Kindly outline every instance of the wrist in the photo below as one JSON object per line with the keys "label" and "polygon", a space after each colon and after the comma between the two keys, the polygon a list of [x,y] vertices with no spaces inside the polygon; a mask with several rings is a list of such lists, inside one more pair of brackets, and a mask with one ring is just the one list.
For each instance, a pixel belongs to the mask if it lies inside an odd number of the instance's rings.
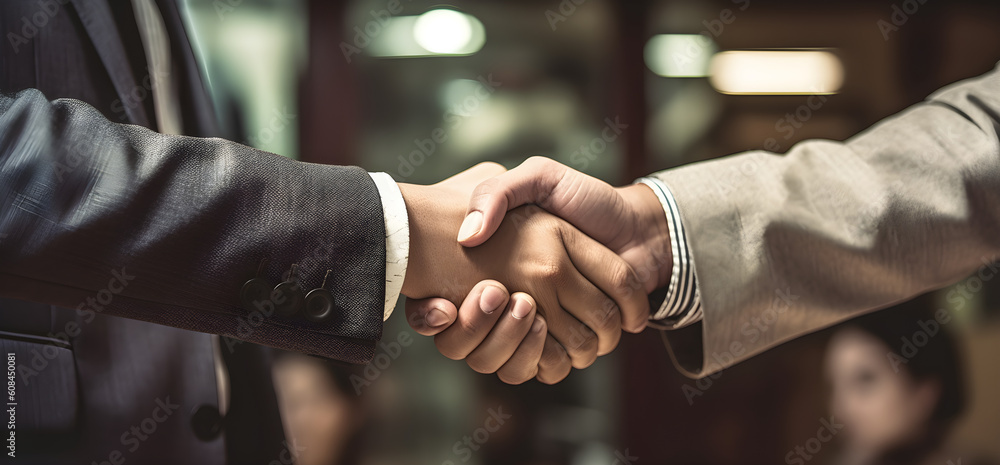
{"label": "wrist", "polygon": [[423,298],[439,295],[444,283],[445,276],[438,276],[442,268],[434,263],[450,263],[456,267],[462,254],[462,247],[455,240],[465,212],[463,204],[455,201],[455,196],[437,187],[398,183],[407,211],[410,234],[410,244],[407,269],[401,291],[403,295],[413,298]]}
{"label": "wrist", "polygon": [[673,260],[670,242],[670,232],[664,207],[656,193],[648,186],[642,183],[637,183],[632,185],[616,188],[633,211],[635,219],[635,229],[639,234],[638,242],[643,254],[647,257],[644,263],[652,263],[652,269],[643,274],[649,276],[645,282],[647,293],[668,285],[673,269]]}
{"label": "wrist", "polygon": [[407,211],[408,223],[410,234],[410,246],[407,261],[407,270],[400,293],[409,297],[416,297],[422,295],[423,281],[423,272],[427,269],[426,256],[426,230],[422,218],[426,211],[426,186],[402,183],[397,183]]}

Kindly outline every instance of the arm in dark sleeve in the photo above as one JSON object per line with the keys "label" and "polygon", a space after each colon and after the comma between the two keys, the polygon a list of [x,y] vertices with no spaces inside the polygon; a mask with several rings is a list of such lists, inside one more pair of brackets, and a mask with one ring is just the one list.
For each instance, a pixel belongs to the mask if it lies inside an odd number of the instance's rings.
{"label": "arm in dark sleeve", "polygon": [[[49,101],[38,90],[26,90],[13,95],[0,95],[0,295],[73,308],[81,314],[84,327],[97,313],[137,319],[357,363],[368,361],[381,334],[384,301],[385,229],[378,191],[369,175],[360,168],[302,163],[225,140],[162,135],[138,126],[111,123],[86,103],[65,99]],[[334,296],[333,315],[321,322],[306,321],[300,314],[286,317],[272,311],[273,301],[247,307],[241,303],[240,292],[244,282],[259,276],[275,286],[294,268],[304,291],[325,286]]]}

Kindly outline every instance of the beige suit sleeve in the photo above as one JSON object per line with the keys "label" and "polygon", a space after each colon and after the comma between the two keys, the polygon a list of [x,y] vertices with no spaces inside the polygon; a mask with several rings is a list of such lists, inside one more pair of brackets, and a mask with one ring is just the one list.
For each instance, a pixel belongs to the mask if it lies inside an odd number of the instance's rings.
{"label": "beige suit sleeve", "polygon": [[703,322],[665,334],[671,353],[681,370],[691,376],[705,376],[789,340],[955,282],[978,270],[983,280],[991,278],[1000,246],[1000,69],[940,90],[927,100],[885,120],[845,142],[809,141],[796,145],[785,155],[756,151],[695,164],[654,174],[672,189],[686,229],[702,300]]}

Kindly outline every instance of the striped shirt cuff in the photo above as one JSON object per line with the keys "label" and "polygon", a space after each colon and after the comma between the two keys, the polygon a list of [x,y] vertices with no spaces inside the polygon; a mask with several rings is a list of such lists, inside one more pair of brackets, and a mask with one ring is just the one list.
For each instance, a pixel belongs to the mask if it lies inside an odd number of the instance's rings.
{"label": "striped shirt cuff", "polygon": [[659,308],[653,311],[650,317],[651,325],[665,329],[678,329],[700,321],[702,317],[701,301],[694,266],[684,228],[676,202],[669,188],[660,179],[645,177],[635,181],[649,186],[659,199],[666,215],[669,230],[673,265],[666,296]]}

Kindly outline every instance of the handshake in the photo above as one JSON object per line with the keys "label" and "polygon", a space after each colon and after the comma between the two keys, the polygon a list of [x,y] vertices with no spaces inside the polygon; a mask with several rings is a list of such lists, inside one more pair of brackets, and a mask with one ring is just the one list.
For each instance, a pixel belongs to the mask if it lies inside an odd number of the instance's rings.
{"label": "handshake", "polygon": [[534,378],[549,385],[563,380],[573,368],[583,369],[617,346],[622,331],[639,332],[646,327],[650,312],[648,293],[669,284],[672,268],[670,232],[662,203],[650,187],[640,184],[616,188],[546,158],[534,157],[509,172],[495,163],[483,163],[433,186],[399,184],[409,214],[410,254],[401,293],[408,297],[406,312],[409,325],[421,335],[433,336],[440,353],[454,360],[464,359],[478,373],[496,373],[502,381],[516,385]]}

